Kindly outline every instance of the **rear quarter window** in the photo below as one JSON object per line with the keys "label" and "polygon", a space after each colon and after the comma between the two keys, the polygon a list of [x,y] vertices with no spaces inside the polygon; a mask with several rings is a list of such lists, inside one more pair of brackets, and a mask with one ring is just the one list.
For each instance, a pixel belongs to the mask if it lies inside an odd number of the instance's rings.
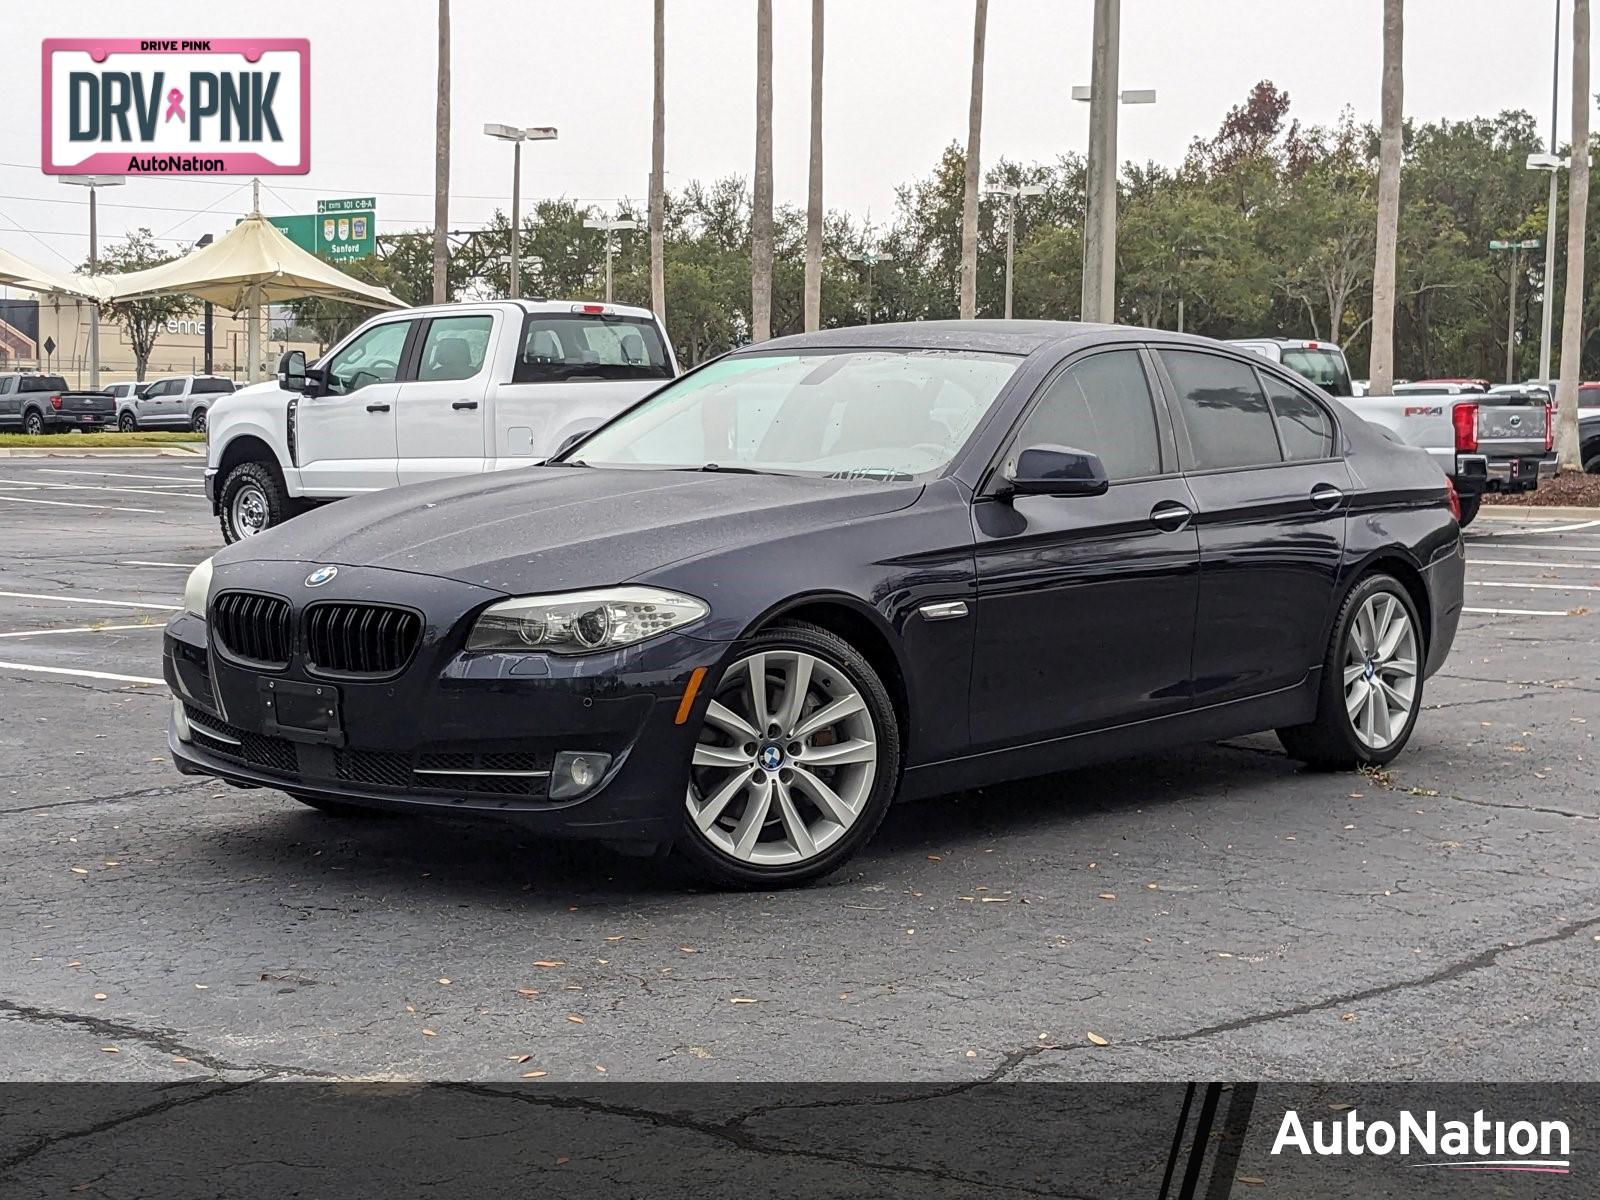
{"label": "rear quarter window", "polygon": [[1323,406],[1298,389],[1263,373],[1263,385],[1273,410],[1279,436],[1285,456],[1289,461],[1311,461],[1333,457],[1336,442],[1332,417]]}

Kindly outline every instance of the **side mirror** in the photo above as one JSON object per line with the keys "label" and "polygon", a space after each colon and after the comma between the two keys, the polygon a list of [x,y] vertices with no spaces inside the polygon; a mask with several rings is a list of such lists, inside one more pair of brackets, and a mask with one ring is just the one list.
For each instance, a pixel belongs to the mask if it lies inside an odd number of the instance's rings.
{"label": "side mirror", "polygon": [[278,382],[280,387],[293,392],[306,393],[308,386],[307,365],[304,350],[291,350],[285,352],[280,358],[278,366]]}
{"label": "side mirror", "polygon": [[1103,464],[1096,454],[1057,445],[1039,445],[1022,450],[1006,474],[1005,480],[1012,495],[1047,495],[1054,496],[1099,495],[1107,491],[1109,483]]}

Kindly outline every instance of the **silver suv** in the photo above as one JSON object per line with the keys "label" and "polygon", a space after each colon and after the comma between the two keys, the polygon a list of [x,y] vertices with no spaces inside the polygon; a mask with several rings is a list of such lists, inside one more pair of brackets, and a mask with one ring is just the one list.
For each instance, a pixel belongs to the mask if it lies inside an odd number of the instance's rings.
{"label": "silver suv", "polygon": [[117,421],[120,430],[129,432],[142,428],[178,428],[205,431],[208,406],[221,396],[231,394],[236,388],[229,378],[212,375],[185,375],[156,380],[133,390],[133,394],[119,397]]}

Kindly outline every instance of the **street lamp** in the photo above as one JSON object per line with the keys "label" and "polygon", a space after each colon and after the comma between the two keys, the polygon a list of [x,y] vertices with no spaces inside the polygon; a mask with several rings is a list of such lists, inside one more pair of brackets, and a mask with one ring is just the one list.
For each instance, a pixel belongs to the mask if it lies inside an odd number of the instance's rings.
{"label": "street lamp", "polygon": [[[97,217],[96,192],[99,187],[121,186],[126,182],[123,177],[111,175],[73,175],[61,177],[61,183],[89,188],[89,275],[97,274]],[[98,301],[93,301],[92,306],[92,316],[89,342],[90,364],[89,388],[97,391],[99,386],[99,342],[100,308]]]}
{"label": "street lamp", "polygon": [[876,250],[866,250],[859,253],[853,253],[846,256],[850,261],[865,263],[867,270],[867,287],[866,324],[871,326],[873,315],[873,300],[875,267],[880,262],[889,261],[891,257]]}
{"label": "street lamp", "polygon": [[1183,245],[1176,248],[1177,274],[1177,332],[1183,333],[1185,329],[1184,267],[1190,254],[1203,254],[1203,247],[1192,245]]}
{"label": "street lamp", "polygon": [[605,293],[604,298],[609,304],[613,297],[612,249],[611,232],[633,230],[638,227],[638,222],[633,220],[601,218],[599,219],[589,218],[584,220],[584,228],[603,230],[605,241]]}
{"label": "street lamp", "polygon": [[501,124],[488,123],[484,125],[484,134],[500,140],[513,142],[514,160],[510,231],[510,278],[509,293],[511,298],[520,298],[519,258],[520,228],[520,163],[521,143],[526,140],[555,140],[559,134],[555,127],[517,127]]}
{"label": "street lamp", "polygon": [[[213,303],[208,300],[203,303],[204,328],[203,333],[203,372],[208,375],[213,374],[213,320],[214,312]],[[198,250],[213,244],[214,238],[211,233],[206,233],[197,242],[194,249]]]}
{"label": "street lamp", "polygon": [[1086,182],[1087,199],[1083,251],[1082,320],[1110,323],[1115,319],[1116,204],[1117,198],[1117,104],[1154,104],[1157,98],[1155,89],[1118,90],[1120,0],[1095,0],[1091,86],[1073,86],[1072,99],[1091,103]]}
{"label": "street lamp", "polygon": [[1508,251],[1512,254],[1508,299],[1508,322],[1506,364],[1506,380],[1508,384],[1515,382],[1515,312],[1517,280],[1521,250],[1537,249],[1541,244],[1538,239],[1529,239],[1516,242],[1492,240],[1487,244],[1490,251]]}
{"label": "street lamp", "polygon": [[1007,228],[1005,290],[1004,297],[1004,318],[1008,320],[1013,316],[1013,289],[1016,210],[1021,197],[1042,195],[1049,189],[1043,184],[1027,184],[989,190],[986,195],[1005,197],[1007,201],[1006,222]]}

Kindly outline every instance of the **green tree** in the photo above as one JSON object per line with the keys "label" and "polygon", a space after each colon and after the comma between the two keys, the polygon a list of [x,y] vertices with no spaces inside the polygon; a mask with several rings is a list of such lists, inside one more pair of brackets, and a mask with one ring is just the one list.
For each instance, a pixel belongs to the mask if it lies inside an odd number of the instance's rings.
{"label": "green tree", "polygon": [[[193,297],[185,295],[166,295],[112,303],[101,307],[125,330],[135,358],[136,379],[142,382],[156,340],[168,319],[191,314],[197,306]],[[159,250],[151,230],[146,227],[130,231],[123,240],[99,252],[97,269],[101,273],[122,273],[143,270],[172,261],[179,256]],[[86,262],[80,270],[87,272],[89,266]]]}

